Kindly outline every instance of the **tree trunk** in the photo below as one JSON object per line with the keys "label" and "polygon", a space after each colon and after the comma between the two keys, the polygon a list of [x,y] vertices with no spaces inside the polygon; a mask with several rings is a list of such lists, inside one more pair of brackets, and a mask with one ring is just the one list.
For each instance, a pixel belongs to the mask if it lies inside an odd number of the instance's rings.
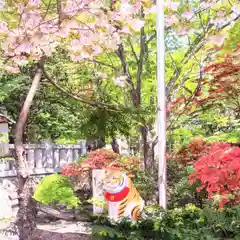
{"label": "tree trunk", "polygon": [[154,141],[153,141],[149,127],[149,126],[146,125],[141,128],[141,132],[143,148],[144,164],[145,169],[149,172],[152,173],[153,173],[154,169]]}
{"label": "tree trunk", "polygon": [[105,147],[106,143],[105,142],[105,137],[89,137],[87,140],[86,144],[87,150],[88,152],[98,150],[96,149],[100,149],[104,147]]}
{"label": "tree trunk", "polygon": [[[29,110],[32,103],[38,87],[42,76],[42,72],[40,68],[38,68],[35,75],[28,93],[19,116],[18,120],[16,124],[15,135],[15,147],[16,155],[17,171],[19,187],[19,211],[18,211],[16,224],[18,228],[19,234],[19,240],[26,240],[30,234],[35,228],[36,226],[35,222],[36,218],[36,209],[35,202],[32,198],[33,192],[33,182],[31,178],[27,160],[26,158],[26,154],[23,143],[23,138],[25,126],[27,121],[28,117]],[[43,64],[41,59],[39,64]]]}
{"label": "tree trunk", "polygon": [[115,153],[120,154],[119,145],[116,139],[114,138],[112,138],[112,142],[111,143],[112,149]]}

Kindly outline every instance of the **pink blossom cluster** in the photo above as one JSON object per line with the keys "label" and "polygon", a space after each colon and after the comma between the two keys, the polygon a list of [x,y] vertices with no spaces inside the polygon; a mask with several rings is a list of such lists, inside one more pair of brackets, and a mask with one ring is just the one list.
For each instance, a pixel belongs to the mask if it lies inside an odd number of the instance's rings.
{"label": "pink blossom cluster", "polygon": [[28,0],[30,1],[12,3],[10,6],[8,2],[0,1],[0,6],[6,11],[11,11],[14,13],[12,17],[9,21],[0,21],[0,34],[4,36],[1,42],[1,47],[6,58],[10,59],[12,64],[7,68],[13,72],[18,72],[18,66],[26,63],[30,61],[38,60],[43,56],[51,56],[58,46],[63,46],[67,49],[72,60],[77,61],[85,59],[91,59],[105,51],[113,51],[117,49],[122,37],[140,29],[144,25],[144,21],[137,14],[142,4],[131,4],[129,0],[124,0],[117,6],[112,9],[110,6],[105,6],[102,1],[96,0],[73,0],[59,1],[61,4],[60,8],[52,9],[47,8],[40,0]]}

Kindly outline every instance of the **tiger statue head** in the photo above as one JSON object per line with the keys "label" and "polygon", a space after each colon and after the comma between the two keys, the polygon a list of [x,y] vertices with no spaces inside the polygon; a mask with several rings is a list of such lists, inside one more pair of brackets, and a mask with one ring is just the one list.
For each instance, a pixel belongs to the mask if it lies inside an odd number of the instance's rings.
{"label": "tiger statue head", "polygon": [[127,186],[128,180],[127,182],[127,177],[125,173],[120,171],[121,170],[106,169],[104,173],[104,176],[101,182],[101,187],[103,190],[103,191],[111,193],[117,193],[119,192]]}

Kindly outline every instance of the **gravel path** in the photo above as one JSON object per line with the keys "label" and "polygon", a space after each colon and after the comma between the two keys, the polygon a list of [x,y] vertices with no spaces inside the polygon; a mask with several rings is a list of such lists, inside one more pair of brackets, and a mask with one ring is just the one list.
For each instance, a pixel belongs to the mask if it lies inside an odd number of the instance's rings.
{"label": "gravel path", "polygon": [[64,221],[56,221],[58,222],[46,223],[42,224],[38,224],[37,227],[42,230],[47,230],[47,231],[63,233],[69,232],[74,233],[89,233],[91,232],[91,228],[89,223],[79,222],[76,223]]}

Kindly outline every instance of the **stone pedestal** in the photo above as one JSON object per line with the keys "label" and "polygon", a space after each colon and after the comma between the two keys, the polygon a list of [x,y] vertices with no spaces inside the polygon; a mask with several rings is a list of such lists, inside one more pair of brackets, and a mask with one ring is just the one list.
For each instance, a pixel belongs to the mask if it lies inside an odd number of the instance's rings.
{"label": "stone pedestal", "polygon": [[[104,171],[103,169],[93,169],[92,172],[92,184],[93,194],[93,198],[97,199],[100,198],[104,199],[103,195],[103,191],[101,187],[101,183],[100,182],[103,177]],[[104,209],[104,207],[99,206],[96,204],[94,204],[93,207],[93,213],[95,214],[99,214],[103,213]]]}
{"label": "stone pedestal", "polygon": [[12,207],[12,203],[9,197],[8,192],[9,191],[5,190],[1,185],[0,190],[0,219],[7,219],[12,217],[13,215]]}

